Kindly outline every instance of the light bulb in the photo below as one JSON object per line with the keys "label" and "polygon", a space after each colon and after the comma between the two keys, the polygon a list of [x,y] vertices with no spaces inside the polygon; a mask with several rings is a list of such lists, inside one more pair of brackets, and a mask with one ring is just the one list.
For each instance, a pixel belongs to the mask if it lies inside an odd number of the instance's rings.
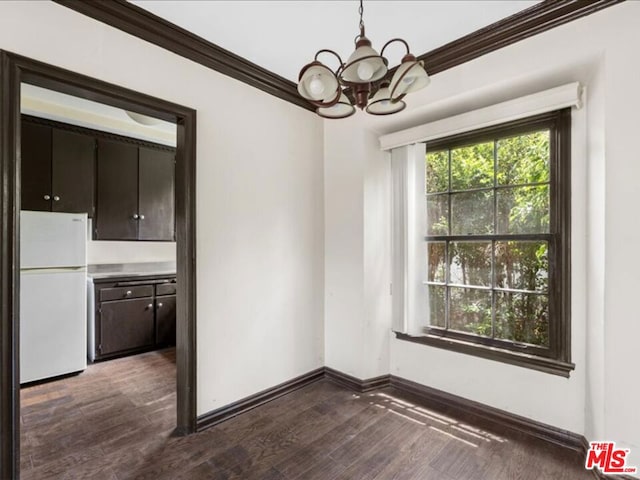
{"label": "light bulb", "polygon": [[325,89],[324,81],[323,83],[321,79],[320,81],[319,75],[315,75],[312,79],[309,84],[309,90],[313,95],[317,97],[323,93]]}
{"label": "light bulb", "polygon": [[404,85],[411,85],[415,80],[415,76],[410,76],[408,75],[404,77],[402,81]]}
{"label": "light bulb", "polygon": [[357,71],[358,77],[363,80],[368,80],[372,77],[374,72],[373,68],[369,62],[365,61],[361,61],[358,66]]}

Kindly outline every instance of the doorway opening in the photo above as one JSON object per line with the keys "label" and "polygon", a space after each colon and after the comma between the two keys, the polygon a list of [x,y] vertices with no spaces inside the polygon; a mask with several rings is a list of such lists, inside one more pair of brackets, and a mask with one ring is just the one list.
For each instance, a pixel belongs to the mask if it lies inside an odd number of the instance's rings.
{"label": "doorway opening", "polygon": [[[22,201],[36,200],[49,203],[31,210],[61,211],[76,208],[72,206],[61,207],[61,195],[42,191],[31,199],[21,162],[30,153],[21,149],[23,135],[29,135],[21,111],[21,93],[46,90],[62,96],[71,95],[81,101],[97,102],[108,108],[123,109],[134,122],[142,123],[154,118],[175,125],[175,170],[173,174],[175,193],[174,218],[170,222],[161,201],[155,198],[146,203],[149,213],[136,210],[127,221],[118,223],[109,212],[108,197],[97,197],[96,208],[103,207],[102,217],[93,212],[91,227],[86,230],[94,255],[109,255],[103,250],[99,253],[96,248],[103,240],[175,240],[175,268],[173,280],[170,271],[132,278],[132,272],[124,272],[119,276],[94,276],[95,285],[86,289],[93,294],[99,320],[114,328],[99,327],[87,337],[98,341],[87,345],[95,360],[114,358],[144,350],[155,350],[141,355],[135,367],[128,363],[133,357],[98,364],[100,369],[120,367],[121,380],[125,383],[135,382],[136,368],[143,371],[151,365],[168,368],[175,362],[175,434],[194,433],[196,419],[195,374],[195,111],[191,109],[0,50],[0,77],[2,84],[0,102],[0,162],[2,179],[1,206],[2,241],[0,251],[0,266],[2,306],[0,312],[1,359],[0,386],[0,478],[17,478],[20,470],[20,394],[21,372],[20,358],[21,218]],[[168,165],[171,152],[152,140],[140,138],[117,143],[119,131],[93,141],[97,150],[103,149],[102,178],[107,181],[110,175],[121,182],[112,182],[116,200],[123,200],[116,190],[127,180],[127,175],[112,169],[123,157],[136,151],[135,179],[137,208],[144,204],[150,186],[168,184],[168,178],[156,167],[160,164]],[[54,150],[69,139],[92,133],[91,125],[75,125],[75,131],[54,123],[56,118],[30,120],[46,130],[59,127],[58,143],[52,142]],[[112,332],[123,332],[122,318],[137,308],[147,329],[137,327],[124,336]],[[172,307],[175,314],[175,349],[156,350],[172,343],[170,327],[158,330],[159,319],[170,317]],[[81,174],[61,161],[57,177],[73,187]],[[89,198],[86,188],[70,188],[76,201]],[[53,401],[66,397],[59,392],[51,396]],[[30,360],[23,358],[26,371],[31,369]],[[26,381],[45,378],[41,372]],[[141,222],[140,218],[153,219],[155,214],[156,222]],[[102,299],[110,312],[100,310]],[[108,181],[100,190],[109,193]],[[25,227],[35,223],[30,219],[23,222]],[[120,293],[124,296],[120,304],[115,300]],[[85,138],[80,140],[89,148],[90,142]],[[175,229],[165,227],[174,222]],[[123,206],[116,206],[114,211],[122,210]],[[110,404],[107,397],[103,406]],[[81,370],[73,366],[69,370]]]}

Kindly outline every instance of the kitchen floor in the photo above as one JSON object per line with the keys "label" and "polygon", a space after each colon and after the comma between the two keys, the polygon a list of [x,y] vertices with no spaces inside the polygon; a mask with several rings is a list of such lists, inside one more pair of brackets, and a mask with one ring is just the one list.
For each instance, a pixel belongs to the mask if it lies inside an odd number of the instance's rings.
{"label": "kitchen floor", "polygon": [[92,479],[109,480],[128,477],[117,477],[115,471],[125,458],[140,455],[139,449],[150,449],[165,442],[175,427],[176,377],[175,350],[173,348],[92,364],[83,373],[58,380],[21,389],[21,479]]}
{"label": "kitchen floor", "polygon": [[172,437],[175,420],[175,350],[165,350],[94,364],[82,375],[22,389],[22,479],[89,479],[112,480],[137,479],[166,479],[361,480],[411,479],[420,480],[589,480],[593,478],[583,467],[579,455],[497,425],[487,424],[475,418],[454,418],[445,410],[434,410],[417,399],[391,388],[359,395],[324,379],[200,433],[186,437]]}

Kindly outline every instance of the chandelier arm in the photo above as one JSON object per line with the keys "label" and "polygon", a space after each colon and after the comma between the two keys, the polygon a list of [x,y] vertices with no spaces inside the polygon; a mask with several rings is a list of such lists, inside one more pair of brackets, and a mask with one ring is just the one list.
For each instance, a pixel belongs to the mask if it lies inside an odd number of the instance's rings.
{"label": "chandelier arm", "polygon": [[340,70],[344,64],[340,56],[335,51],[328,49],[320,49],[315,55],[314,59],[316,62],[320,54],[324,53],[328,53],[332,54],[337,58],[339,62],[339,66],[336,72],[340,71]]}
{"label": "chandelier arm", "polygon": [[339,102],[342,92],[341,89],[338,88],[336,95],[333,99],[327,102],[308,100],[307,101],[313,105],[317,107],[323,108],[327,108],[331,107],[335,105]]}
{"label": "chandelier arm", "polygon": [[395,98],[396,99],[391,98],[391,100],[390,100],[392,104],[398,103],[400,101],[406,96],[406,93],[404,93]]}
{"label": "chandelier arm", "polygon": [[400,38],[394,38],[385,43],[381,50],[380,56],[384,56],[384,52],[387,46],[388,46],[392,43],[396,42],[400,42],[404,44],[406,48],[406,54],[410,54],[410,49],[408,43],[404,40]]}

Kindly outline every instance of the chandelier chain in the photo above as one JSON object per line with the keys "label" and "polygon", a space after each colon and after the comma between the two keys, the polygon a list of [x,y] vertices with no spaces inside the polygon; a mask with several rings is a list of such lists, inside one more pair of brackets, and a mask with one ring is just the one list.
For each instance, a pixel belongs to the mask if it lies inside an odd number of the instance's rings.
{"label": "chandelier chain", "polygon": [[360,21],[359,26],[361,31],[365,30],[364,29],[363,14],[363,0],[360,0],[359,13],[360,17]]}

